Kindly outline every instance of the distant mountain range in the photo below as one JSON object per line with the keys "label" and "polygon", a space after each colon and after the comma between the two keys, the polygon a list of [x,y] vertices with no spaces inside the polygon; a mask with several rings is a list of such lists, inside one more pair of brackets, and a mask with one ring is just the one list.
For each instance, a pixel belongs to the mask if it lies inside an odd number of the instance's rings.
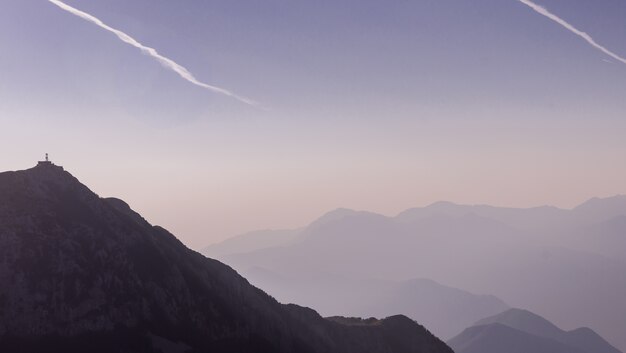
{"label": "distant mountain range", "polygon": [[206,247],[202,253],[209,254],[213,258],[232,254],[249,252],[271,247],[287,245],[297,240],[300,230],[262,230],[255,231],[230,238],[222,242]]}
{"label": "distant mountain range", "polygon": [[[543,240],[551,244],[563,245],[562,241],[578,240],[580,248],[590,246],[594,251],[602,247],[594,246],[598,241],[606,245],[597,253],[618,257],[626,258],[626,251],[622,252],[626,240],[626,236],[619,237],[623,234],[626,224],[626,195],[619,195],[607,198],[593,198],[570,210],[547,206],[528,208],[511,208],[482,205],[460,205],[449,202],[438,202],[425,207],[408,209],[394,217],[387,217],[373,213],[342,208],[327,213],[305,228],[290,230],[269,230],[255,231],[230,238],[222,242],[205,247],[202,252],[213,257],[254,251],[272,247],[289,245],[299,240],[313,228],[348,217],[363,216],[380,217],[394,220],[395,222],[412,224],[439,218],[449,218],[476,217],[498,222],[537,240]],[[588,235],[587,239],[572,239],[572,234]],[[571,238],[563,240],[563,236]],[[576,247],[575,243],[569,245]],[[603,236],[610,239],[602,239]]]}
{"label": "distant mountain range", "polygon": [[[471,293],[490,294],[513,306],[528,308],[566,327],[590,326],[619,348],[626,351],[626,275],[626,221],[626,195],[602,199],[593,199],[571,210],[560,209],[548,206],[526,209],[460,205],[444,202],[405,211],[393,218],[373,213],[341,209],[330,212],[304,228],[292,231],[281,231],[282,239],[265,231],[264,237],[276,240],[270,247],[243,241],[247,245],[229,248],[230,254],[214,252],[221,246],[209,247],[202,252],[209,256],[213,256],[232,266],[284,302],[306,303],[323,312],[335,308],[332,300],[340,282],[344,282],[343,293],[363,292],[358,283],[377,283],[388,288],[371,289],[364,293],[398,293],[395,288],[416,278],[426,278]],[[442,306],[437,315],[420,313],[419,304],[430,300],[421,290],[411,294],[413,300],[388,300],[388,305],[382,305],[370,294],[354,295],[349,311],[357,313],[387,309],[389,314],[399,310],[424,323],[438,335],[447,339],[458,332],[460,321],[466,326],[481,317],[495,315],[495,311],[466,313],[477,307],[467,300],[465,308]],[[316,283],[315,291],[301,282]],[[320,277],[340,279],[333,281],[319,281]],[[446,317],[446,322],[434,320]]]}
{"label": "distant mountain range", "polygon": [[250,284],[229,267],[190,250],[164,229],[150,224],[121,200],[100,198],[63,169],[48,163],[24,171],[0,173],[0,352],[159,352],[163,353],[204,352],[278,353],[283,352],[389,353],[393,352],[452,353],[451,349],[417,323],[403,316],[392,316],[382,320],[333,317],[325,320],[313,310],[294,305],[283,305]]}
{"label": "distant mountain range", "polygon": [[587,328],[581,328],[570,331],[564,331],[545,319],[526,310],[511,309],[497,315],[479,321],[465,331],[447,342],[457,353],[587,353],[621,353],[612,346],[591,329]]}
{"label": "distant mountain range", "polygon": [[344,316],[379,317],[400,314],[406,315],[422,324],[438,337],[447,338],[451,337],[483,317],[499,313],[510,307],[494,296],[484,295],[477,295],[461,290],[441,285],[431,280],[417,279],[399,282],[383,280],[356,280],[344,277],[325,275],[306,276],[302,278],[283,276],[258,267],[241,273],[253,284],[269,293],[281,302],[294,303],[314,308],[323,315],[339,314]]}

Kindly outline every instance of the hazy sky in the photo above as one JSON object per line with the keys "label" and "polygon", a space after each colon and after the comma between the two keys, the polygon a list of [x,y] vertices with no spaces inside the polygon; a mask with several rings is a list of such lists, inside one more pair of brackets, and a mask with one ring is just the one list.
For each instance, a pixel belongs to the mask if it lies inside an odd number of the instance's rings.
{"label": "hazy sky", "polygon": [[[404,1],[344,0],[295,1],[279,0],[234,1],[190,0],[69,0],[65,2],[122,31],[188,69],[198,80],[259,102],[259,108],[194,85],[105,30],[60,9],[47,0],[3,0],[0,17],[0,171],[30,168],[46,152],[100,195],[121,197],[150,221],[170,229],[188,245],[197,248],[247,230],[299,226],[338,206],[392,214],[439,200],[525,207],[546,204],[571,207],[591,197],[626,194],[626,66],[518,0],[442,0]],[[535,1],[619,56],[626,57],[626,2],[620,0]]]}

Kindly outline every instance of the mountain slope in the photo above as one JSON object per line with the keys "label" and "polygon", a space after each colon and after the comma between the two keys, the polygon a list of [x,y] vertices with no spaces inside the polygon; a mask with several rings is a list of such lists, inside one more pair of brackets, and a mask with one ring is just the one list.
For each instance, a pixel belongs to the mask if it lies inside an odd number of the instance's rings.
{"label": "mountain slope", "polygon": [[[24,171],[0,173],[0,317],[0,351],[40,352],[53,350],[68,352],[138,352],[179,351],[202,352],[416,352],[451,353],[450,349],[415,322],[402,317],[374,320],[358,325],[348,325],[324,319],[312,310],[292,305],[284,306],[250,284],[229,267],[189,250],[165,229],[152,226],[120,200],[100,198],[61,168],[49,163]],[[395,335],[399,331],[406,332],[401,336]]]}
{"label": "mountain slope", "polygon": [[510,309],[496,315],[482,319],[476,322],[474,326],[481,326],[496,323],[502,324],[531,334],[549,337],[554,337],[563,333],[563,331],[547,320],[529,311],[520,309]]}
{"label": "mountain slope", "polygon": [[495,323],[481,326],[475,326],[467,329],[447,343],[453,348],[456,353],[565,353],[584,353],[584,352],[550,339],[534,335],[500,324]]}
{"label": "mountain slope", "polygon": [[510,309],[497,315],[483,319],[477,322],[474,326],[481,326],[493,324],[500,324],[537,336],[551,339],[556,341],[589,353],[619,353],[621,352],[612,346],[596,333],[592,330],[588,328],[581,328],[570,331],[566,331],[562,330],[544,318],[529,311],[518,309]]}
{"label": "mountain slope", "polygon": [[600,222],[620,216],[626,215],[626,195],[618,195],[608,198],[593,198],[578,206],[571,211],[577,217],[588,224]]}

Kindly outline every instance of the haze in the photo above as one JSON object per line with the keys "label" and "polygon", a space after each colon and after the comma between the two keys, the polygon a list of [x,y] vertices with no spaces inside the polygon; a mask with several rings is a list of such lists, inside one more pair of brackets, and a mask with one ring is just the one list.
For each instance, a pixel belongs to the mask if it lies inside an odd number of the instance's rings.
{"label": "haze", "polygon": [[[394,215],[408,208],[445,200],[459,203],[525,207],[547,204],[570,208],[590,198],[625,194],[626,66],[553,21],[515,0],[389,2],[366,0],[300,2],[262,1],[66,1],[187,67],[200,81],[228,89],[260,103],[258,108],[193,85],[107,32],[43,0],[6,0],[0,13],[0,171],[30,168],[48,152],[55,163],[63,165],[102,196],[119,196],[152,222],[165,226],[191,247],[200,247],[252,229],[301,227],[332,208],[343,207]],[[617,0],[579,1],[545,0],[538,2],[621,57],[626,56],[626,3]]]}

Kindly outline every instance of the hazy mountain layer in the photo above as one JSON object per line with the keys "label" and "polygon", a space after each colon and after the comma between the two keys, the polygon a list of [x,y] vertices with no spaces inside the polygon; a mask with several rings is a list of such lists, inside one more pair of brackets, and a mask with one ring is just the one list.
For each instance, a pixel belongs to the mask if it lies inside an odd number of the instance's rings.
{"label": "hazy mountain layer", "polygon": [[522,331],[500,324],[491,324],[482,326],[475,326],[467,329],[458,336],[449,341],[448,344],[453,348],[456,353],[565,353],[585,353],[569,346],[547,338],[532,335]]}
{"label": "hazy mountain layer", "polygon": [[478,295],[442,285],[430,280],[420,279],[399,282],[380,280],[357,280],[338,276],[320,275],[301,278],[284,276],[256,267],[242,274],[256,286],[271,293],[279,302],[291,302],[314,308],[323,315],[339,314],[344,316],[379,317],[402,314],[418,321],[437,336],[443,338],[450,338],[481,318],[499,313],[507,309],[507,305],[496,297],[485,295]]}
{"label": "hazy mountain layer", "polygon": [[[619,256],[624,233],[622,215],[626,215],[626,197],[619,196],[607,199],[593,199],[571,210],[542,207],[530,209],[510,209],[485,206],[465,206],[439,202],[428,207],[410,210],[394,217],[342,209],[329,213],[294,235],[290,241],[279,246],[249,252],[220,256],[221,260],[244,272],[257,268],[279,277],[302,281],[331,276],[353,281],[382,279],[401,282],[416,278],[426,278],[475,293],[493,294],[511,305],[528,308],[545,316],[564,327],[590,326],[619,348],[626,349],[626,306],[623,301],[626,296],[626,259]],[[279,298],[290,303],[306,297],[307,293],[297,287]],[[279,285],[262,285],[268,292],[284,293]],[[334,284],[318,288],[318,293],[332,293]],[[354,296],[355,305],[369,301],[367,296]],[[330,295],[328,301],[319,303],[321,308],[332,307]],[[404,312],[411,313],[409,307]]]}
{"label": "hazy mountain layer", "polygon": [[544,318],[525,310],[511,309],[496,315],[480,320],[473,326],[465,330],[460,334],[448,342],[456,353],[485,352],[577,352],[592,353],[621,353],[591,329],[587,328],[581,328],[570,331],[564,331]]}
{"label": "hazy mountain layer", "polygon": [[277,246],[287,245],[293,242],[297,241],[300,230],[263,230],[261,231],[256,231],[244,234],[231,238],[219,243],[207,247],[202,250],[202,253],[209,257],[214,258],[226,255],[249,252]]}

